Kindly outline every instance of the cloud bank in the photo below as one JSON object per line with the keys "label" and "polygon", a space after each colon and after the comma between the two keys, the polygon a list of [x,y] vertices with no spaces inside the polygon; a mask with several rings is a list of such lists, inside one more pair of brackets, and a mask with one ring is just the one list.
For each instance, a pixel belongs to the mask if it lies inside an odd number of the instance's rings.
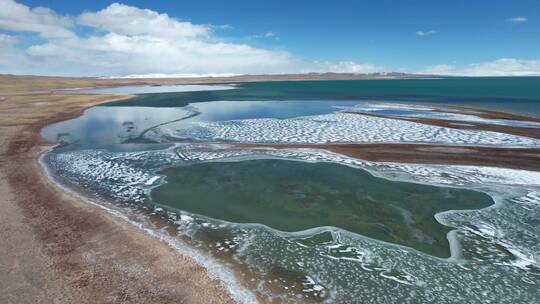
{"label": "cloud bank", "polygon": [[[227,42],[215,32],[223,26],[196,24],[172,17],[166,14],[117,3],[95,12],[85,12],[77,16],[62,16],[45,7],[37,7],[31,8],[11,0],[0,0],[0,27],[5,33],[0,35],[0,73],[15,73],[69,75],[117,75],[154,73],[169,74],[196,74],[225,73],[248,74],[275,73],[340,72],[366,73],[378,70],[374,65],[351,62],[330,62],[308,61],[297,58],[285,51],[258,48],[245,44]],[[40,41],[29,46],[21,47],[17,38],[21,34],[38,34]]]}
{"label": "cloud bank", "polygon": [[502,58],[492,61],[470,64],[465,67],[460,69],[453,65],[443,64],[431,66],[422,71],[421,73],[428,74],[463,76],[540,76],[540,60],[522,60],[514,58]]}

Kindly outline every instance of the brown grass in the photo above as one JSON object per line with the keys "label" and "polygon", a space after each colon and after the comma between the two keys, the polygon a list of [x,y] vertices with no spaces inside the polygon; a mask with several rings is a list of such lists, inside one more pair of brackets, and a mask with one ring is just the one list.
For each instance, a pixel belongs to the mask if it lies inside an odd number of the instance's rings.
{"label": "brown grass", "polygon": [[[18,94],[0,95],[0,207],[0,303],[232,303],[231,297],[215,281],[209,278],[206,270],[191,260],[180,255],[160,241],[145,234],[130,224],[114,218],[104,211],[68,195],[50,183],[36,160],[42,151],[51,145],[39,136],[40,129],[47,124],[77,116],[86,107],[124,97],[114,96],[23,93],[25,89],[33,81],[29,78],[13,86]],[[35,87],[70,85],[75,82],[52,79],[50,83],[41,80]],[[3,92],[5,94],[6,86],[4,77]]]}

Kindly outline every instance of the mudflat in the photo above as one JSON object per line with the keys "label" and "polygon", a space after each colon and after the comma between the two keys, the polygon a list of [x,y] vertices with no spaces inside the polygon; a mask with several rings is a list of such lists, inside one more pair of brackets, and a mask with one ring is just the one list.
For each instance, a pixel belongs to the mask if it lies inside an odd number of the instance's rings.
{"label": "mudflat", "polygon": [[485,166],[540,171],[540,148],[510,148],[467,146],[459,146],[427,144],[390,143],[314,144],[277,144],[267,143],[255,144],[244,143],[233,145],[238,148],[261,148],[290,149],[298,148],[307,149],[319,149],[333,152],[355,158],[377,162],[393,162],[419,164],[435,164],[462,165]]}

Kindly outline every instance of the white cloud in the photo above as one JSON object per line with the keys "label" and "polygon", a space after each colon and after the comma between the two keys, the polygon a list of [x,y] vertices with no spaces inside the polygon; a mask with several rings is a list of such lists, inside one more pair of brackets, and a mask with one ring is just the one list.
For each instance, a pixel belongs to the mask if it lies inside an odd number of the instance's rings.
{"label": "white cloud", "polygon": [[540,76],[540,60],[525,60],[513,58],[502,58],[495,60],[486,62],[469,64],[465,68],[459,69],[452,65],[440,64],[442,65],[431,66],[420,72],[426,74],[450,75],[461,76]]}
{"label": "white cloud", "polygon": [[281,40],[280,39],[275,33],[271,31],[268,31],[262,34],[249,35],[248,39],[259,39],[263,38],[268,39],[273,39],[277,41]]}
{"label": "white cloud", "polygon": [[507,21],[512,22],[520,23],[527,22],[528,20],[528,18],[524,17],[515,17],[507,19]]}
{"label": "white cloud", "polygon": [[17,3],[12,0],[0,0],[0,29],[11,31],[32,32],[38,33],[44,38],[69,38],[74,37],[74,34],[68,29],[72,24],[69,18],[57,15],[54,11],[44,7],[40,7],[30,8],[24,5]]}
{"label": "white cloud", "polygon": [[540,75],[540,60],[523,60],[512,58],[502,58],[494,61],[481,63],[471,64],[465,69],[466,75],[477,76],[504,76],[509,75],[513,76],[536,75]]}
{"label": "white cloud", "polygon": [[81,14],[77,19],[78,24],[99,28],[106,31],[118,34],[131,35],[149,35],[155,37],[161,37],[177,39],[199,37],[206,37],[210,35],[211,30],[210,26],[202,25],[197,25],[170,17],[166,14],[162,14],[146,9],[142,9],[117,3],[113,3],[104,9],[94,13],[89,12]]}
{"label": "white cloud", "polygon": [[[352,72],[357,73],[370,72],[376,70],[373,65],[350,62],[317,62],[301,60],[284,51],[259,48],[239,43],[229,43],[215,33],[219,26],[196,24],[150,10],[116,3],[96,12],[86,12],[74,17],[60,16],[48,8],[31,8],[10,0],[0,0],[0,29],[12,32],[31,32],[39,34],[47,42],[33,45],[23,50],[12,48],[10,53],[2,53],[3,62],[10,62],[10,68],[0,62],[0,73],[10,70],[15,66],[26,73],[66,75],[117,75],[159,73],[176,74],[182,73],[187,74],[232,73],[244,74],[318,72]],[[86,31],[85,37],[75,34],[89,27],[95,31]],[[272,32],[266,32],[263,36],[278,39]]]}
{"label": "white cloud", "polygon": [[435,30],[429,30],[427,31],[417,31],[416,34],[417,35],[422,37],[434,35],[435,34],[439,32]]}

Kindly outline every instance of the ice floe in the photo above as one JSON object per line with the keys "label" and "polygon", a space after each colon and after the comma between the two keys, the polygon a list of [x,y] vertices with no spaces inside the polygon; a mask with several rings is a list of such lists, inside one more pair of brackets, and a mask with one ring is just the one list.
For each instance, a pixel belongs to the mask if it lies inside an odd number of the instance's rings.
{"label": "ice floe", "polygon": [[474,110],[472,113],[466,114],[451,112],[444,112],[444,108],[437,109],[424,106],[392,103],[363,103],[352,107],[343,107],[342,109],[350,111],[356,111],[362,113],[373,113],[399,117],[428,118],[447,120],[488,124],[528,128],[540,128],[540,123],[534,121],[516,120],[504,119],[484,118],[474,114]]}
{"label": "ice floe", "polygon": [[463,130],[429,125],[395,119],[372,117],[358,114],[342,113],[329,114],[287,119],[274,119],[270,118],[237,120],[217,122],[198,122],[184,128],[163,131],[171,136],[182,139],[217,140],[254,143],[361,143],[426,143],[472,145],[499,146],[532,147],[540,147],[540,141],[536,139],[496,132],[473,130]]}

